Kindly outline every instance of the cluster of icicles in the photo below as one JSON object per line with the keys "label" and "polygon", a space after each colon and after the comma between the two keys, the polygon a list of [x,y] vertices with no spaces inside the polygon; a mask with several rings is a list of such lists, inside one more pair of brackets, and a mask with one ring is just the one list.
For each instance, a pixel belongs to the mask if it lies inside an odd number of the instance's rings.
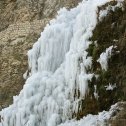
{"label": "cluster of icicles", "polygon": [[[37,42],[34,45],[32,49],[28,52],[29,64],[30,75],[26,81],[22,91],[20,92],[19,96],[15,96],[13,104],[7,108],[2,110],[0,113],[2,118],[2,122],[0,125],[5,126],[55,126],[59,125],[72,118],[72,114],[78,112],[78,110],[81,110],[81,106],[79,106],[79,102],[84,99],[88,91],[88,81],[90,81],[94,75],[93,73],[87,73],[87,69],[91,68],[92,62],[92,57],[88,57],[88,52],[86,51],[91,43],[88,39],[92,36],[92,32],[95,27],[97,23],[97,7],[103,5],[110,0],[83,0],[77,7],[69,11],[64,8],[59,11],[56,19],[51,20],[49,24],[45,28]],[[76,95],[75,96],[75,91],[76,91]],[[77,93],[79,90],[79,94]]]}

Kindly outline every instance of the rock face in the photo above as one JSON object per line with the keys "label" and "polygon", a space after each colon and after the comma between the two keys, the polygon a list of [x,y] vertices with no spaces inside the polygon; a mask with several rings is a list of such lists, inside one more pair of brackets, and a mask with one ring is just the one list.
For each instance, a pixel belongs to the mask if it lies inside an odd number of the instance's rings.
{"label": "rock face", "polygon": [[[123,9],[116,8],[114,12],[110,10],[109,14],[104,18],[102,22],[98,22],[100,23],[97,25],[92,38],[93,41],[97,40],[97,43],[98,45],[96,49],[95,47],[92,54],[94,59],[97,59],[99,55],[102,52],[106,50],[106,48],[107,48],[113,45],[115,48],[112,53],[112,57],[109,59],[108,64],[108,70],[106,71],[101,70],[101,67],[99,70],[99,64],[98,64],[95,62],[93,62],[94,68],[93,70],[97,73],[101,74],[97,82],[98,86],[99,93],[100,97],[99,98],[100,108],[103,109],[101,108],[107,109],[107,106],[109,106],[109,104],[113,104],[117,102],[118,101],[125,101],[126,99],[126,1],[124,1],[123,4]],[[102,88],[107,84],[109,84],[109,83],[114,85],[115,84],[116,84],[116,88],[114,90],[110,90],[106,91]],[[112,5],[116,4],[114,3],[116,2],[111,2]],[[104,98],[104,102],[103,100]]]}
{"label": "rock face", "polygon": [[0,3],[0,110],[5,107],[12,103],[12,98],[13,96],[18,94],[20,90],[21,90],[24,83],[23,75],[27,68],[27,51],[31,48],[33,44],[39,37],[41,32],[46,24],[55,16],[57,11],[62,7],[71,8],[77,5],[79,1],[80,0],[1,0]]}
{"label": "rock face", "polygon": [[111,124],[111,126],[125,126],[126,124],[126,102],[122,102],[118,103],[119,110],[116,114],[115,112],[115,116],[114,116],[109,120],[109,124]]}
{"label": "rock face", "polygon": [[[112,104],[114,104],[119,101],[126,101],[126,1],[124,1],[123,4],[123,9],[121,8],[116,8],[115,11],[114,11],[110,9],[109,12],[105,18],[101,21],[99,21],[96,27],[93,32],[93,36],[89,39],[93,42],[92,43],[87,51],[90,53],[88,55],[92,57],[92,67],[90,71],[100,76],[96,80],[95,76],[90,84],[89,82],[89,93],[87,97],[82,102],[82,110],[78,113],[75,116],[79,119],[88,114],[89,113],[93,114],[97,114],[99,111],[108,110]],[[102,53],[106,51],[106,49],[110,47],[111,46],[115,46],[115,47],[112,51],[112,55],[111,57],[108,61],[108,70],[106,71],[102,69],[100,63],[98,62],[97,61]],[[112,90],[108,90],[107,91],[106,86],[110,84],[112,85],[116,85],[116,87]],[[98,97],[96,99],[94,95],[95,89],[94,84],[95,86],[96,84]],[[99,8],[99,11],[104,10],[108,4],[105,5]],[[113,6],[117,4],[115,1],[111,1],[113,2],[110,2],[111,6]]]}
{"label": "rock face", "polygon": [[[78,4],[79,0],[1,0],[0,3],[0,109],[7,106],[12,103],[12,97],[18,94],[22,87],[24,83],[23,75],[27,68],[27,52],[32,46],[35,41],[39,38],[40,34],[44,27],[56,14],[57,10],[62,7],[72,8]],[[99,111],[102,111],[103,109],[108,110],[111,105],[117,102],[122,100],[126,100],[126,0],[123,4],[123,9],[116,8],[114,13],[111,9],[108,15],[104,18],[102,22],[99,22],[94,31],[92,38],[90,38],[93,42],[97,41],[97,47],[95,47],[95,44],[91,44],[88,51],[89,55],[93,57],[93,68],[90,70],[93,72],[100,75],[98,80],[93,79],[89,86],[90,90],[89,95],[82,103],[82,111],[75,116],[79,119],[88,113],[95,114]],[[102,52],[107,48],[113,45],[118,47],[115,51],[119,51],[121,53],[114,53],[109,61],[109,67],[108,71],[101,70],[100,64],[96,62]],[[116,115],[118,116],[111,118],[110,123],[114,126],[124,126],[125,122],[126,112],[122,110]],[[115,85],[115,82],[117,87],[113,90],[106,91],[105,86],[110,83]],[[97,88],[99,96],[98,100],[94,98],[94,87],[91,85],[97,84]],[[112,2],[109,4],[115,5],[117,2]],[[103,9],[106,7],[104,6],[98,9]],[[125,104],[122,106],[125,108]]]}
{"label": "rock face", "polygon": [[0,3],[0,30],[5,29],[10,25],[10,24],[18,22],[32,21],[36,19],[36,20],[40,20],[46,18],[46,19],[49,18],[49,19],[55,16],[56,12],[62,7],[70,8],[75,6],[81,0],[1,0]]}

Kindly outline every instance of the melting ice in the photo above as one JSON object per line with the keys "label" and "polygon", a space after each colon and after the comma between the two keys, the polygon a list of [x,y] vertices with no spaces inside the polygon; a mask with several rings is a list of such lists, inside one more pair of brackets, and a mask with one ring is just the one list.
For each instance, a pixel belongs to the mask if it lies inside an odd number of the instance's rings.
{"label": "melting ice", "polygon": [[[28,58],[30,75],[26,81],[22,91],[20,92],[19,96],[15,96],[13,104],[7,108],[3,109],[0,113],[2,117],[2,122],[0,125],[7,126],[56,126],[72,118],[72,113],[78,111],[78,102],[85,97],[88,92],[88,81],[90,81],[94,75],[93,73],[87,73],[87,69],[91,67],[92,63],[92,58],[88,56],[88,52],[86,51],[91,43],[88,39],[92,36],[92,32],[95,27],[97,23],[97,7],[103,5],[110,0],[83,0],[77,7],[69,11],[64,8],[58,12],[58,16],[49,23],[41,34],[41,36],[28,53]],[[75,92],[79,91],[80,93],[75,96]]]}

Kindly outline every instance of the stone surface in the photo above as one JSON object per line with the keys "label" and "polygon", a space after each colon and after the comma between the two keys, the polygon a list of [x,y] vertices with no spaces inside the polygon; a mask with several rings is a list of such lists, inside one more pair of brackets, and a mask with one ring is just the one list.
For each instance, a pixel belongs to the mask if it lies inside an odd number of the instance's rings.
{"label": "stone surface", "polygon": [[32,21],[36,19],[39,20],[46,18],[50,18],[54,17],[57,11],[58,10],[62,7],[71,8],[75,6],[81,0],[1,0],[0,3],[0,30],[6,29],[9,25],[15,23],[19,22]]}
{"label": "stone surface", "polygon": [[119,110],[116,114],[116,115],[112,117],[109,121],[109,124],[112,126],[126,126],[126,102],[120,102],[119,104],[118,102]]}
{"label": "stone surface", "polygon": [[[110,106],[120,101],[126,101],[126,21],[126,1],[124,1],[123,4],[123,9],[121,8],[116,8],[114,13],[111,9],[105,18],[101,21],[99,21],[93,32],[93,36],[89,39],[93,42],[92,43],[87,51],[89,52],[88,56],[92,56],[92,68],[87,71],[99,75],[98,80],[94,77],[90,83],[89,81],[89,93],[86,98],[82,101],[82,110],[78,112],[80,113],[75,114],[75,117],[77,117],[77,119],[81,119],[84,115],[91,114],[97,114],[99,111],[108,110],[110,109]],[[107,48],[113,45],[113,46],[117,46],[117,48],[113,49],[111,58],[108,61],[108,69],[107,71],[103,70],[102,69],[100,65],[97,61],[99,58],[101,53],[105,52],[106,48]],[[105,86],[110,84],[109,83],[113,85],[116,84],[116,88],[112,90],[106,90]],[[97,87],[98,96],[99,96],[97,100],[94,96],[94,92],[95,90],[94,85],[98,86]],[[107,5],[107,4],[99,8],[99,10],[103,10]],[[118,4],[114,1],[109,3],[109,4],[114,5]],[[95,46],[95,42],[97,42],[97,46]],[[119,52],[119,53],[116,52],[120,51]]]}

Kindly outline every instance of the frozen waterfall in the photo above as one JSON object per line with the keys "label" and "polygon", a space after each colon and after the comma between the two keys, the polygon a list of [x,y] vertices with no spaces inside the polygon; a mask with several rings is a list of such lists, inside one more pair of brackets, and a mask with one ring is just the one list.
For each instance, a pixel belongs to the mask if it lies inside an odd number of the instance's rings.
{"label": "frozen waterfall", "polygon": [[[30,51],[28,51],[28,58],[30,74],[22,90],[19,95],[14,97],[14,101],[12,105],[7,108],[3,109],[0,113],[3,119],[1,125],[4,126],[54,126],[61,125],[66,122],[66,120],[72,119],[72,115],[75,111],[77,114],[79,107],[79,100],[84,99],[88,92],[88,81],[90,81],[94,75],[94,73],[87,73],[87,69],[91,68],[92,64],[92,57],[88,57],[88,52],[86,51],[91,43],[88,39],[92,36],[92,32],[95,27],[97,23],[97,7],[103,5],[110,0],[83,0],[77,7],[72,9],[69,11],[64,8],[59,11],[56,19],[51,20],[49,24],[45,28],[41,35],[41,36]],[[75,92],[79,91],[80,93],[75,96]]]}

